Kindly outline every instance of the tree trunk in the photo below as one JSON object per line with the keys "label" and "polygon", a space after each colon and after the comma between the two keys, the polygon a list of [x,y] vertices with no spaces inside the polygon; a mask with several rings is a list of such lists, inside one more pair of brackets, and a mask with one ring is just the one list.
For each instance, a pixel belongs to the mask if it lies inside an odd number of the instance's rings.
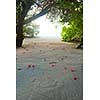
{"label": "tree trunk", "polygon": [[23,28],[23,23],[22,25],[21,20],[16,27],[16,34],[17,32],[16,41],[16,47],[22,47],[23,39],[24,41]]}
{"label": "tree trunk", "polygon": [[22,47],[23,39],[24,41],[23,28],[23,24],[24,18],[22,14],[21,9],[18,16],[18,19],[15,21],[17,21],[16,30],[16,35],[17,33],[16,40],[16,47]]}
{"label": "tree trunk", "polygon": [[16,47],[22,47],[22,45],[24,38],[23,34],[17,34],[16,39]]}

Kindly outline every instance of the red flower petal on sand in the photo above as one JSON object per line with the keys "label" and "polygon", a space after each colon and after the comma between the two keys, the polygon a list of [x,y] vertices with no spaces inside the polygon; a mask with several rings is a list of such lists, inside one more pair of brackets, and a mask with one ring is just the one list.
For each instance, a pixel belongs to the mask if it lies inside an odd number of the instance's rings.
{"label": "red flower petal on sand", "polygon": [[32,66],[33,68],[37,66],[35,65],[34,63]]}
{"label": "red flower petal on sand", "polygon": [[76,70],[73,68],[70,69],[72,73],[73,72]]}
{"label": "red flower petal on sand", "polygon": [[51,64],[51,67],[55,67],[57,65],[55,64]]}
{"label": "red flower petal on sand", "polygon": [[30,64],[26,67],[30,68],[31,66],[31,64]]}
{"label": "red flower petal on sand", "polygon": [[78,78],[78,76],[74,76],[74,78],[72,79],[77,80]]}

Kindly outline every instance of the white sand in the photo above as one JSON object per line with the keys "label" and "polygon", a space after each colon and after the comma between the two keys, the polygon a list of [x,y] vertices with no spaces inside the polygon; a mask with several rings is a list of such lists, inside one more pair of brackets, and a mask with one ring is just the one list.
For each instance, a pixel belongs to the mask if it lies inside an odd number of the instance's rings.
{"label": "white sand", "polygon": [[[82,74],[83,70],[81,69],[83,68],[82,55],[83,51],[78,49],[75,49],[75,44],[70,43],[66,43],[59,41],[61,40],[49,39],[26,39],[24,42],[23,48],[21,48],[17,49],[16,54],[17,61],[16,65],[17,69],[16,68],[17,76],[17,80],[16,78],[17,84],[17,100],[82,100],[82,82],[83,79]],[[28,68],[26,67],[30,64],[32,64],[36,65],[34,69],[32,68]],[[72,67],[75,71],[74,72],[70,72]],[[78,77],[76,80],[72,79],[76,77]]]}

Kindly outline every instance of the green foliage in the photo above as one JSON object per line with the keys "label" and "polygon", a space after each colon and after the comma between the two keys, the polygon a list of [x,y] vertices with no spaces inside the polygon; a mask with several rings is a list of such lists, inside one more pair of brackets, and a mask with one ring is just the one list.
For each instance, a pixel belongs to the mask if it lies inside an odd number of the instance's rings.
{"label": "green foliage", "polygon": [[82,42],[83,38],[83,0],[54,0],[55,2],[54,1],[54,5],[55,6],[51,7],[51,9],[48,15],[48,19],[49,17],[50,19],[55,21],[58,17],[60,23],[64,25],[64,24],[68,23],[70,25],[68,26],[65,25],[62,29],[61,36],[63,41],[69,41],[67,42],[73,41],[77,41],[82,43],[83,41]]}
{"label": "green foliage", "polygon": [[64,24],[67,22],[68,22],[69,26],[65,26],[62,28],[61,37],[62,35],[62,40],[65,41],[69,42],[76,41],[81,42],[82,44],[83,40],[83,4],[82,0],[79,1],[81,2],[74,2],[70,4],[73,4],[69,6],[71,7],[69,14],[68,12],[64,14],[61,16],[59,17],[61,18],[60,21],[63,25]]}
{"label": "green foliage", "polygon": [[23,32],[25,37],[30,37],[31,38],[36,36],[37,34],[38,36],[39,30],[39,25],[35,24],[36,23],[33,23],[25,25],[23,27]]}
{"label": "green foliage", "polygon": [[72,42],[73,41],[82,42],[83,37],[83,33],[81,27],[82,29],[82,25],[81,24],[79,28],[78,25],[79,24],[74,22],[76,21],[71,21],[73,22],[70,22],[69,26],[65,26],[62,28],[61,37],[62,35],[62,40],[66,42]]}

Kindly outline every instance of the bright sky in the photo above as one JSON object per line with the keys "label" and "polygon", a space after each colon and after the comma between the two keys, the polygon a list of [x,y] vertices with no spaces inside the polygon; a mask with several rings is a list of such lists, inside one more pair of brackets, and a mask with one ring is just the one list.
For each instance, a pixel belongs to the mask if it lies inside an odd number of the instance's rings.
{"label": "bright sky", "polygon": [[[39,29],[40,32],[38,36],[45,37],[51,37],[56,38],[60,38],[61,26],[60,26],[57,24],[53,24],[52,21],[51,23],[49,19],[46,19],[46,16],[43,16],[35,20],[36,23],[40,25],[40,31]],[[57,29],[56,27],[57,26]]]}

